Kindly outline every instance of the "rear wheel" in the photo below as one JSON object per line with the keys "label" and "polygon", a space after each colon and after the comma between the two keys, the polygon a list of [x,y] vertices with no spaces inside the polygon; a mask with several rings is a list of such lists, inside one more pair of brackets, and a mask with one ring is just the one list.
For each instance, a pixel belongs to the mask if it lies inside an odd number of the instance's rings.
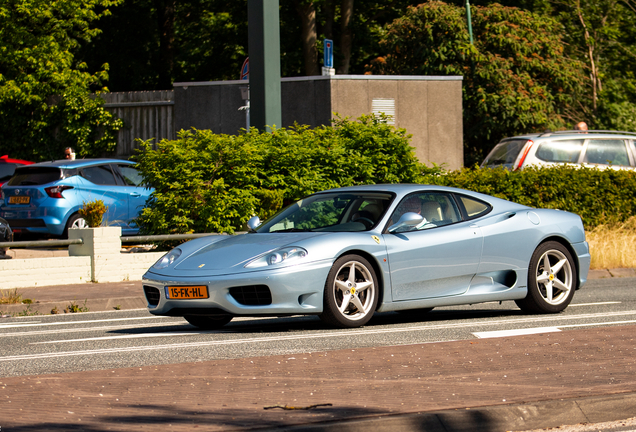
{"label": "rear wheel", "polygon": [[77,213],[75,213],[68,219],[63,235],[64,238],[68,238],[68,230],[78,228],[87,228],[88,224],[84,218]]}
{"label": "rear wheel", "polygon": [[348,255],[340,258],[335,262],[329,273],[324,289],[323,312],[319,317],[325,322],[335,327],[346,328],[358,327],[367,323],[373,315],[378,301],[378,284],[374,269],[366,259],[357,255]]}
{"label": "rear wheel", "polygon": [[201,329],[208,330],[213,330],[218,329],[229,323],[233,317],[231,316],[221,316],[217,317],[203,316],[184,316],[185,320],[192,325]]}
{"label": "rear wheel", "polygon": [[515,301],[522,311],[537,313],[555,313],[563,311],[570,303],[573,297],[576,286],[577,274],[574,261],[569,251],[560,243],[552,241],[542,244],[536,249],[530,261],[528,272],[528,293],[525,299]]}

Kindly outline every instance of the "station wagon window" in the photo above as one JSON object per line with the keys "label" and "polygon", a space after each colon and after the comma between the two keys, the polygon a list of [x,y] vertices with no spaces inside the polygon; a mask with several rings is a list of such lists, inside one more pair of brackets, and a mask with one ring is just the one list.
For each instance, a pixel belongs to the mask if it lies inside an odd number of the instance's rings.
{"label": "station wagon window", "polygon": [[81,171],[81,176],[88,180],[97,185],[117,185],[115,178],[111,170],[109,165],[99,165],[101,166],[96,166],[84,168]]}
{"label": "station wagon window", "polygon": [[624,140],[609,140],[597,139],[595,140],[589,140],[584,158],[584,162],[595,164],[608,164],[626,166],[630,165],[626,147]]}
{"label": "station wagon window", "polygon": [[487,214],[491,209],[490,205],[480,200],[470,197],[463,195],[458,195],[459,198],[464,207],[468,218],[471,219]]}
{"label": "station wagon window", "polygon": [[432,192],[420,192],[408,196],[403,199],[397,207],[391,217],[390,223],[393,224],[397,223],[403,214],[409,212],[413,212],[422,215],[424,218],[421,223],[415,226],[406,226],[398,229],[396,232],[400,232],[418,230],[423,230],[451,224],[461,220],[460,213],[454,200],[450,193]]}
{"label": "station wagon window", "polygon": [[579,159],[581,151],[583,147],[584,140],[558,140],[541,143],[536,152],[536,157],[541,160],[549,162],[572,163],[577,163]]}
{"label": "station wagon window", "polygon": [[523,147],[528,140],[526,139],[519,140],[510,140],[499,143],[491,152],[487,157],[483,164],[485,166],[497,166],[502,165],[508,168],[511,168]]}

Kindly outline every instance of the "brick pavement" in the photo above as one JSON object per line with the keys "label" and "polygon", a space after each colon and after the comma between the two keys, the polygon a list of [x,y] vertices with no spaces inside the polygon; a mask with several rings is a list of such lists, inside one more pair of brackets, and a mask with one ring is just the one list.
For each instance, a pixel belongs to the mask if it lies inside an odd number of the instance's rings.
{"label": "brick pavement", "polygon": [[[527,429],[576,423],[614,420],[636,416],[636,326],[621,326],[514,337],[310,353],[263,357],[36,376],[0,378],[0,426],[3,431],[81,430],[92,431],[119,430],[199,430],[220,431],[258,428],[310,430],[498,431]],[[310,410],[264,409],[274,405],[304,407],[316,404],[332,404]]]}

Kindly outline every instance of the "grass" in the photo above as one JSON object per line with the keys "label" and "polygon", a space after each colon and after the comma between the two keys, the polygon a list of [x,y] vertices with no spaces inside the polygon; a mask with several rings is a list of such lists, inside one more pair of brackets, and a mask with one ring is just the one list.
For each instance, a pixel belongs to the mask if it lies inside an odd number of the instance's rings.
{"label": "grass", "polygon": [[2,290],[0,292],[0,304],[17,304],[22,303],[22,297],[21,295],[17,293],[17,289],[16,289],[12,291],[10,290],[6,290],[8,291]]}
{"label": "grass", "polygon": [[622,224],[612,225],[602,225],[586,233],[587,240],[590,246],[591,260],[591,269],[636,268],[636,216],[633,216]]}

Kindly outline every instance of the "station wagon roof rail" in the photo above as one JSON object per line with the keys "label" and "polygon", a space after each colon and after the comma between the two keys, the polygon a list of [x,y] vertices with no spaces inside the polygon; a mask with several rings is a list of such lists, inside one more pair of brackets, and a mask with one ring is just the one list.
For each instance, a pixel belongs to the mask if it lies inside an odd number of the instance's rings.
{"label": "station wagon roof rail", "polygon": [[545,132],[539,135],[541,137],[548,137],[552,135],[575,134],[588,134],[599,133],[608,134],[625,135],[629,135],[636,136],[636,133],[632,132],[621,131],[603,130],[566,130],[562,131],[551,131]]}

